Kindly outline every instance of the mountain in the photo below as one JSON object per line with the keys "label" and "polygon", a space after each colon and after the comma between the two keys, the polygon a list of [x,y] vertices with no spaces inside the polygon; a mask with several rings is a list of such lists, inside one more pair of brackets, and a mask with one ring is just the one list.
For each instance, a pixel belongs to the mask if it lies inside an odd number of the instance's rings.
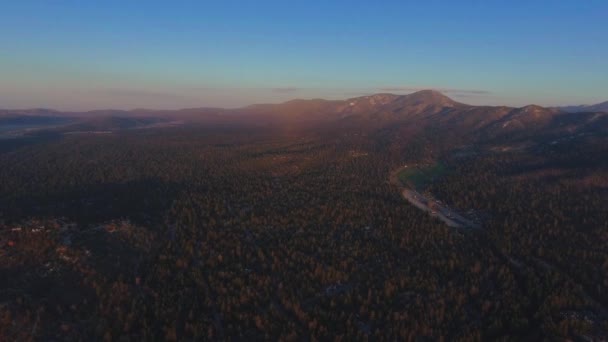
{"label": "mountain", "polygon": [[578,112],[608,112],[608,101],[592,105],[585,105],[571,106],[555,107],[558,109],[565,112],[575,113]]}
{"label": "mountain", "polygon": [[512,110],[506,115],[499,119],[493,124],[500,126],[501,129],[509,130],[520,129],[528,129],[540,127],[549,124],[554,117],[560,113],[558,110],[542,107],[535,105],[531,105],[520,108],[516,108]]}
{"label": "mountain", "polygon": [[585,112],[598,113],[581,116],[567,116],[568,112],[562,108],[549,108],[533,105],[518,108],[502,106],[476,106],[460,103],[435,90],[424,90],[405,95],[398,95],[385,93],[356,97],[343,100],[297,99],[277,104],[258,104],[235,109],[209,108],[196,108],[177,110],[100,110],[85,112],[61,112],[44,109],[9,111],[0,111],[0,125],[18,121],[46,121],[59,124],[67,117],[73,118],[61,131],[110,131],[135,128],[158,127],[156,124],[173,120],[211,126],[224,125],[288,127],[292,130],[348,128],[355,130],[391,130],[397,134],[410,134],[415,131],[431,128],[436,131],[454,136],[490,139],[529,136],[550,131],[554,133],[601,129],[606,128],[606,115],[599,110],[608,103],[585,107]]}
{"label": "mountain", "polygon": [[410,113],[437,112],[449,108],[465,108],[470,106],[455,101],[439,92],[432,90],[423,90],[411,94],[400,96],[391,103],[394,112],[399,112],[404,110]]}
{"label": "mountain", "polygon": [[256,105],[225,112],[222,116],[229,116],[241,122],[246,118],[257,123],[263,122],[276,127],[289,127],[290,131],[299,130],[310,130],[318,132],[346,132],[371,134],[390,144],[405,144],[415,136],[425,136],[429,139],[439,139],[446,142],[464,144],[488,143],[493,144],[508,144],[512,142],[536,141],[544,143],[553,141],[559,137],[584,136],[608,130],[608,113],[592,113],[572,115],[561,110],[534,105],[530,105],[518,108],[503,106],[476,106],[460,103],[439,92],[431,90],[425,90],[406,95],[380,94],[357,97],[344,100],[294,100],[279,104]]}
{"label": "mountain", "polygon": [[257,104],[235,109],[207,108],[195,108],[176,110],[151,110],[147,109],[125,110],[98,110],[83,112],[64,112],[45,109],[19,110],[0,110],[0,116],[21,115],[41,117],[67,117],[87,119],[102,118],[140,118],[159,117],[197,121],[206,121],[210,119],[229,118],[233,120],[245,120],[253,118],[259,120],[282,121],[321,121],[341,119],[351,116],[358,116],[362,118],[380,120],[396,120],[418,115],[431,115],[443,113],[464,111],[468,112],[485,111],[506,107],[486,107],[472,106],[457,102],[435,90],[424,90],[405,95],[399,95],[383,93],[356,97],[343,100],[308,99],[296,99],[277,104]]}
{"label": "mountain", "polygon": [[309,100],[297,99],[278,104],[268,104],[254,105],[238,109],[233,111],[241,114],[254,115],[281,121],[286,120],[321,121],[337,119],[353,116],[363,116],[369,119],[392,119],[420,114],[434,114],[447,109],[466,108],[470,106],[456,102],[439,92],[432,90],[425,90],[406,95],[398,95],[385,93],[356,97],[343,100],[333,100],[313,99]]}

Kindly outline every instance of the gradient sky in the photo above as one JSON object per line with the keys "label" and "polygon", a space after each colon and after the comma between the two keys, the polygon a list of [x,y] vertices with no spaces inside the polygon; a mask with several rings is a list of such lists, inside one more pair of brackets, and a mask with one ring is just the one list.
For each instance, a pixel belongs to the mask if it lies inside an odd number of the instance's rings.
{"label": "gradient sky", "polygon": [[212,106],[234,107],[253,103],[282,101],[293,98],[344,98],[379,92],[407,93],[424,88],[440,89],[458,101],[475,104],[523,105],[533,103],[544,105],[589,104],[608,100],[608,0],[546,1],[489,0],[481,1],[332,1],[328,0],[238,1],[110,1],[47,1],[7,0],[0,3],[0,108],[47,107],[66,110],[82,110],[106,108],[174,108]]}

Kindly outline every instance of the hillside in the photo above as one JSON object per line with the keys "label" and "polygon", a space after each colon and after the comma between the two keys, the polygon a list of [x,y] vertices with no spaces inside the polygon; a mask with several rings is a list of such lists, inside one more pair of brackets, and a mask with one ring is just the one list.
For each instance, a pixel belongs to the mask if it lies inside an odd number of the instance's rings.
{"label": "hillside", "polygon": [[604,102],[592,105],[583,105],[573,106],[555,107],[558,109],[567,112],[571,113],[586,112],[608,112],[608,101]]}

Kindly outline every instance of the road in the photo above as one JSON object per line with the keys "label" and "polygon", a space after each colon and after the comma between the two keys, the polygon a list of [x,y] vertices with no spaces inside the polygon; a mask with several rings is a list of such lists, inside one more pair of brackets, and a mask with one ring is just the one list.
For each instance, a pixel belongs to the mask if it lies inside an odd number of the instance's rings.
{"label": "road", "polygon": [[450,208],[440,203],[434,199],[425,196],[414,190],[403,188],[402,191],[402,196],[409,202],[421,210],[428,212],[432,216],[438,218],[450,227],[458,228],[461,227],[469,227],[478,228],[478,225],[459,214]]}
{"label": "road", "polygon": [[432,216],[438,218],[450,227],[459,228],[479,228],[479,225],[467,219],[459,213],[438,201],[430,196],[426,196],[421,194],[417,191],[405,185],[399,180],[398,175],[403,169],[407,168],[407,165],[391,173],[390,180],[391,183],[400,187],[402,196],[411,204],[423,211],[427,212]]}

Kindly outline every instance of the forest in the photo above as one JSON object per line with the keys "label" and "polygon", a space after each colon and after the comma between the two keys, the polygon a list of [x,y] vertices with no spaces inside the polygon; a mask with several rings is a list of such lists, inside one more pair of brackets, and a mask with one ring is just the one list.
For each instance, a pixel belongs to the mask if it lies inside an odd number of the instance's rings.
{"label": "forest", "polygon": [[[51,138],[44,136],[22,143],[0,140],[0,340],[206,340],[357,341],[600,340],[608,336],[608,217],[608,138],[604,135],[590,135],[554,144],[535,135],[523,148],[504,148],[506,140],[498,138],[480,144],[432,126],[416,129],[406,125],[364,129],[357,126],[291,131],[260,127],[187,125],[172,127],[118,131],[108,134],[77,134]],[[480,228],[453,228],[410,205],[389,180],[390,173],[405,164],[438,165],[441,171],[417,185],[449,206],[480,221]]]}

